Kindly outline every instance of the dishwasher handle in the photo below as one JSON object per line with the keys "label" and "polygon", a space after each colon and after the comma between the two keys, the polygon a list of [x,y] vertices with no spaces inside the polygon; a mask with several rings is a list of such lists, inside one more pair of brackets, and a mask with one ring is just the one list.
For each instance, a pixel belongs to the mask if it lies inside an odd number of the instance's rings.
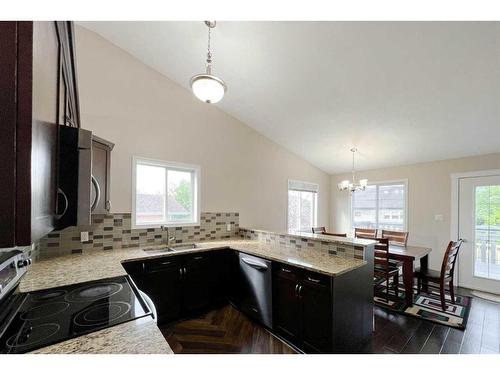
{"label": "dishwasher handle", "polygon": [[261,270],[266,270],[268,269],[268,265],[262,262],[249,258],[241,258],[242,261],[252,267]]}

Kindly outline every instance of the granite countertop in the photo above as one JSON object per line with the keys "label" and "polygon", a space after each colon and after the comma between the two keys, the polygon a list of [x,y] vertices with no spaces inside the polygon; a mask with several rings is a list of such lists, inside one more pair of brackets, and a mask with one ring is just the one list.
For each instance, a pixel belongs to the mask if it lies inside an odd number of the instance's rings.
{"label": "granite countertop", "polygon": [[[230,248],[239,251],[292,265],[331,276],[337,276],[367,264],[364,260],[335,256],[322,251],[307,249],[296,250],[291,248],[266,244],[255,240],[229,239],[220,241],[198,242],[198,248],[167,253],[146,252],[139,248],[132,248],[103,251],[99,250],[92,251],[82,254],[73,254],[46,259],[35,262],[30,268],[20,284],[20,292],[27,292],[113,277],[120,276],[127,274],[121,263],[128,261],[172,256],[224,249]],[[38,350],[36,353],[172,353],[171,349],[154,322],[150,319],[149,324],[129,322],[73,339]]]}
{"label": "granite countertop", "polygon": [[172,350],[166,341],[156,324],[151,317],[145,317],[91,333],[52,345],[30,352],[30,354],[173,354]]}

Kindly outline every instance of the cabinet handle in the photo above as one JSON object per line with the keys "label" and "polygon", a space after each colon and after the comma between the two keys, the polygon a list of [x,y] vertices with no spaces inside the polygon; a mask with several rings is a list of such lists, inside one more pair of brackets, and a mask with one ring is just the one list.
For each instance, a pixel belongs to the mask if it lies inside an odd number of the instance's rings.
{"label": "cabinet handle", "polygon": [[184,277],[183,276],[183,269],[181,268],[179,268],[180,278]]}
{"label": "cabinet handle", "polygon": [[301,292],[303,287],[304,286],[300,285],[298,291],[298,297],[301,298],[302,298]]}
{"label": "cabinet handle", "polygon": [[298,295],[299,284],[296,284],[295,289],[295,296],[297,299]]}
{"label": "cabinet handle", "polygon": [[91,212],[93,212],[96,208],[99,203],[101,194],[101,192],[98,181],[96,179],[92,174],[91,176],[91,181],[95,189],[96,193],[96,195],[94,201],[91,206]]}
{"label": "cabinet handle", "polygon": [[184,272],[184,277],[187,273],[187,268],[185,267],[183,268]]}
{"label": "cabinet handle", "polygon": [[291,270],[285,268],[281,268],[281,272],[282,271],[286,273],[291,273]]}
{"label": "cabinet handle", "polygon": [[68,198],[67,197],[63,190],[60,188],[58,188],[57,193],[58,194],[62,195],[65,205],[63,212],[61,214],[57,214],[57,212],[55,216],[56,219],[60,219],[63,217],[67,210],[69,206]]}
{"label": "cabinet handle", "polygon": [[198,256],[193,258],[196,260],[204,259],[203,258],[203,256]]}
{"label": "cabinet handle", "polygon": [[315,283],[320,283],[321,280],[320,279],[316,279],[309,277],[307,277],[307,280]]}
{"label": "cabinet handle", "polygon": [[171,261],[167,261],[159,263],[162,265],[166,265],[171,264]]}

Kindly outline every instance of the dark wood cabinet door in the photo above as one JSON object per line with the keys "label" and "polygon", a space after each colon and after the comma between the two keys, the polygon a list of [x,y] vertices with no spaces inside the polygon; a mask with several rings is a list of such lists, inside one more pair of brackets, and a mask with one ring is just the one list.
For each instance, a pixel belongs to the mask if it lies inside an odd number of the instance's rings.
{"label": "dark wood cabinet door", "polygon": [[304,349],[309,352],[332,352],[332,302],[331,304],[332,293],[330,285],[330,278],[323,275],[310,273],[305,275],[301,283],[299,294],[301,302],[302,318],[302,340]]}
{"label": "dark wood cabinet door", "polygon": [[101,214],[109,213],[111,211],[110,190],[110,180],[111,152],[114,145],[111,143],[93,135],[92,148],[92,175],[95,180],[93,183],[91,193],[91,202],[95,202],[95,206],[92,213]]}
{"label": "dark wood cabinet door", "polygon": [[166,323],[177,319],[181,317],[182,283],[180,270],[181,266],[175,258],[161,258],[145,262],[145,272],[141,276],[138,282],[138,287],[151,298],[156,308],[158,316],[158,324]]}
{"label": "dark wood cabinet door", "polygon": [[231,285],[234,279],[235,272],[233,270],[233,263],[232,259],[234,254],[232,250],[221,250],[213,253],[210,257],[210,266],[208,274],[211,292],[211,302],[216,303],[227,301],[230,296]]}
{"label": "dark wood cabinet door", "polygon": [[299,285],[299,276],[298,272],[295,268],[279,264],[274,264],[275,268],[273,274],[273,316],[274,328],[279,334],[295,343],[299,340],[301,329],[301,317],[300,304],[297,293]]}
{"label": "dark wood cabinet door", "polygon": [[210,302],[210,268],[209,255],[208,254],[199,253],[186,257],[184,264],[183,281],[183,295],[182,302],[183,312],[189,315],[198,311],[200,311],[208,306]]}

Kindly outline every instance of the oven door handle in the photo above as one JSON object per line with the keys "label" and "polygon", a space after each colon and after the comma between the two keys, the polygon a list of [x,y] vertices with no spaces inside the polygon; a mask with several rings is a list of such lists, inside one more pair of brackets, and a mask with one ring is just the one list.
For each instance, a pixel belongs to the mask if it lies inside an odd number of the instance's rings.
{"label": "oven door handle", "polygon": [[154,304],[150,297],[145,293],[138,289],[138,291],[141,296],[142,297],[149,308],[151,310],[153,319],[156,323],[157,321],[157,312]]}

